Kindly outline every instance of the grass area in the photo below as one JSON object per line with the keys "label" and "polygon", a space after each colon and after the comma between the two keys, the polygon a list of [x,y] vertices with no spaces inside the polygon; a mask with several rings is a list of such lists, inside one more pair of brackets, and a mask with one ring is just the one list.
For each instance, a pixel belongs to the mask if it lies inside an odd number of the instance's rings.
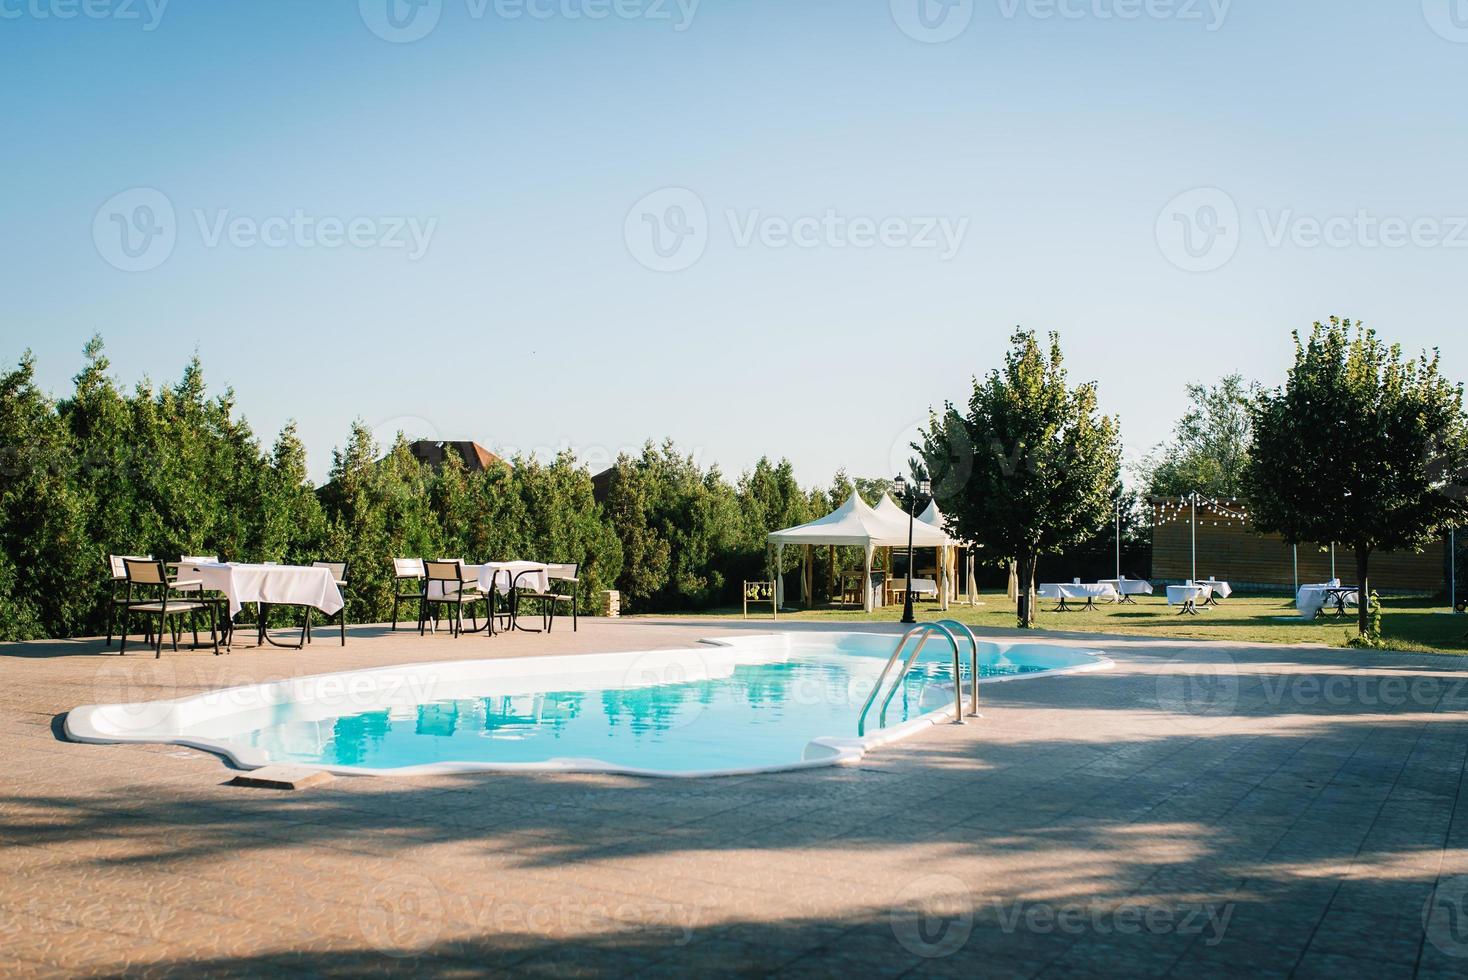
{"label": "grass area", "polygon": [[[1160,597],[1140,596],[1136,605],[1098,604],[1093,611],[1053,613],[1054,603],[1042,600],[1037,625],[1044,630],[1290,644],[1311,643],[1342,647],[1355,632],[1354,608],[1344,620],[1333,615],[1310,622],[1299,619],[1292,599],[1284,596],[1257,597],[1237,596],[1205,609],[1200,616],[1181,616]],[[1445,607],[1425,597],[1387,597],[1383,599],[1383,633],[1389,647],[1397,650],[1468,654],[1468,616],[1447,615]],[[1003,594],[981,595],[982,607],[951,605],[948,616],[973,627],[991,631],[1014,627],[1014,608]],[[897,622],[902,613],[901,605],[866,614],[859,610],[830,607],[781,613],[780,620]],[[916,611],[919,621],[942,618],[935,603],[921,603]],[[739,617],[739,608],[688,614],[688,618]],[[761,618],[751,609],[750,620]]]}

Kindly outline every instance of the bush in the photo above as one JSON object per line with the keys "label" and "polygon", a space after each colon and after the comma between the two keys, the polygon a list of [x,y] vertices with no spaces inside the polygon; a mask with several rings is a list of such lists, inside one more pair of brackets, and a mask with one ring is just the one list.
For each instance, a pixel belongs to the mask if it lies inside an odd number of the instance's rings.
{"label": "bush", "polygon": [[100,339],[91,341],[71,398],[57,400],[37,389],[31,355],[0,377],[0,641],[102,634],[110,588],[106,555],[151,554],[167,560],[183,554],[218,554],[226,560],[302,563],[323,559],[349,561],[348,620],[384,621],[391,611],[391,557],[533,558],[579,564],[582,608],[594,608],[593,594],[616,587],[630,610],[691,609],[736,601],[740,580],[769,575],[766,534],[825,512],[826,494],[800,490],[789,463],[762,460],[734,486],[667,443],[618,460],[604,505],[595,500],[591,475],[568,452],[547,463],[528,458],[468,473],[454,453],[439,471],[417,461],[402,435],[384,454],[365,425],[355,423],[345,446],[335,451],[328,483],[317,489],[308,478],[306,451],[290,423],[267,450],[235,411],[233,392],[209,398],[198,358],[190,360],[177,384],[155,388],[148,380],[125,392],[111,377]]}

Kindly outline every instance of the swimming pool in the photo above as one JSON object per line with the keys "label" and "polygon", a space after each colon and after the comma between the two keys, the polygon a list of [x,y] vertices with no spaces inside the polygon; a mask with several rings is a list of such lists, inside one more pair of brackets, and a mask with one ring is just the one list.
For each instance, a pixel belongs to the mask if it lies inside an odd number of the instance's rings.
{"label": "swimming pool", "polygon": [[[217,752],[246,768],[284,763],[359,775],[538,769],[671,776],[722,775],[854,762],[870,748],[953,717],[952,646],[929,642],[891,701],[884,726],[873,708],[864,737],[858,737],[857,719],[898,638],[892,634],[789,632],[709,641],[689,649],[418,664],[324,675],[225,689],[171,701],[83,706],[67,714],[66,734],[77,741],[178,743]],[[979,641],[980,688],[997,681],[1098,669],[1111,662],[1097,653],[1054,645]],[[963,639],[964,674],[967,678],[968,643]]]}

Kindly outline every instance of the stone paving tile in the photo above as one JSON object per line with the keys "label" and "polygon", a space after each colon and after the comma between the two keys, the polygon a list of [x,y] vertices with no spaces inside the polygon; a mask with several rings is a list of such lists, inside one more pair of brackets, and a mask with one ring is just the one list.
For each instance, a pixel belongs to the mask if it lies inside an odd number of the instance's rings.
{"label": "stone paving tile", "polygon": [[[11,756],[0,794],[0,973],[19,975],[403,976],[724,974],[949,976],[1354,975],[1462,976],[1465,960],[1422,941],[1421,908],[1439,877],[1468,873],[1467,696],[1446,698],[1468,675],[1454,658],[1229,645],[1241,681],[1239,711],[1199,720],[1162,709],[1158,682],[1207,647],[1132,640],[1102,641],[1119,663],[1110,673],[990,687],[982,721],[941,727],[843,768],[716,780],[668,781],[589,775],[344,779],[298,794],[225,787],[229,772],[212,755],[165,746],[88,746],[56,741],[54,716],[81,702],[164,697],[230,684],[404,661],[673,646],[719,631],[711,624],[587,621],[581,632],[477,644],[359,630],[347,647],[296,652],[239,650],[224,663],[185,652],[162,659],[97,657],[100,642],[0,646],[0,733]],[[1177,909],[1182,902],[1232,910],[1223,937],[1058,932],[1015,916],[1015,909]],[[967,900],[973,916],[957,948],[923,957],[897,935],[913,901]],[[1326,679],[1346,678],[1360,700],[1325,705],[1289,694]],[[1381,696],[1397,679],[1432,693],[1395,702]]]}

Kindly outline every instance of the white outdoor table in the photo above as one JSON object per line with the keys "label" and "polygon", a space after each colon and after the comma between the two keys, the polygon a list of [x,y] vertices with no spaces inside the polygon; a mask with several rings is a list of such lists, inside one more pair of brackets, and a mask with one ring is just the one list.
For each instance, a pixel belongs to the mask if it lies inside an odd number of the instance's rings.
{"label": "white outdoor table", "polygon": [[[938,585],[935,580],[924,578],[914,578],[911,582],[911,590],[915,594],[938,596]],[[892,581],[892,591],[898,593],[904,591],[907,586],[905,578],[897,578]]]}
{"label": "white outdoor table", "polygon": [[1121,578],[1123,579],[1101,580],[1101,584],[1108,585],[1116,589],[1119,603],[1135,604],[1134,595],[1152,595],[1154,590],[1151,584],[1145,580]]}
{"label": "white outdoor table", "polygon": [[[266,610],[273,605],[297,606],[316,609],[330,617],[343,609],[344,601],[331,570],[325,567],[240,563],[178,563],[182,576],[200,581],[204,589],[223,593],[227,599],[231,622],[245,603],[255,603],[259,608],[257,635],[259,642],[277,645],[269,636],[265,626]],[[296,648],[304,647],[306,632],[303,626],[302,642]]]}
{"label": "white outdoor table", "polygon": [[[487,595],[497,592],[509,600],[509,628],[537,633],[518,624],[518,589],[525,588],[543,594],[550,591],[549,567],[546,562],[521,561],[490,562],[464,566],[464,573],[467,579],[476,580],[481,590]],[[485,629],[493,632],[494,611],[491,607]]]}
{"label": "white outdoor table", "polygon": [[1217,598],[1227,598],[1233,593],[1230,584],[1212,578],[1205,580],[1199,580],[1198,584],[1208,587],[1210,592],[1205,604],[1217,605]]}
{"label": "white outdoor table", "polygon": [[1211,594],[1211,590],[1207,585],[1199,584],[1189,584],[1187,585],[1171,585],[1167,587],[1167,600],[1169,605],[1182,605],[1178,615],[1188,614],[1197,615],[1200,611],[1197,607],[1199,599],[1205,599]]}
{"label": "white outdoor table", "polygon": [[1093,609],[1096,599],[1117,598],[1118,592],[1110,583],[1049,583],[1040,585],[1036,593],[1042,598],[1059,600],[1055,611],[1060,612],[1072,611],[1067,600],[1084,600],[1086,610]]}
{"label": "white outdoor table", "polygon": [[314,608],[329,616],[343,609],[344,601],[330,569],[323,567],[237,563],[180,563],[179,567],[186,577],[201,580],[204,589],[223,593],[227,597],[231,619],[237,615],[245,603],[303,606]]}
{"label": "white outdoor table", "polygon": [[1339,615],[1344,615],[1344,606],[1359,604],[1359,592],[1355,587],[1342,587],[1338,581],[1334,582],[1302,585],[1297,592],[1296,606],[1302,619],[1313,621],[1325,606],[1335,603]]}
{"label": "white outdoor table", "polygon": [[494,590],[503,595],[509,595],[512,588],[525,587],[540,593],[549,592],[549,564],[540,562],[528,561],[509,561],[505,562],[492,562],[471,566],[465,566],[465,574],[477,578],[481,590],[487,592]]}

